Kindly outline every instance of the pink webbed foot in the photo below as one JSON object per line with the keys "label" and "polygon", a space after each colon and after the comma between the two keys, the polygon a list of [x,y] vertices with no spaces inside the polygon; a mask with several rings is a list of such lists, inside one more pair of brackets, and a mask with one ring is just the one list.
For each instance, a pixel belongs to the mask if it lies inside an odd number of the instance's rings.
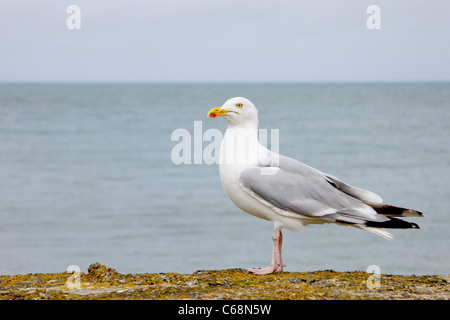
{"label": "pink webbed foot", "polygon": [[273,246],[272,261],[271,265],[265,268],[251,268],[247,270],[247,273],[253,273],[257,275],[265,275],[280,272],[282,272],[284,266],[282,260],[282,234],[279,228],[275,227],[273,237],[272,236],[273,242]]}
{"label": "pink webbed foot", "polygon": [[272,266],[270,266],[263,268],[249,268],[247,271],[247,273],[252,273],[258,275],[266,275],[283,271],[283,267],[285,267],[281,265],[275,266],[270,265]]}

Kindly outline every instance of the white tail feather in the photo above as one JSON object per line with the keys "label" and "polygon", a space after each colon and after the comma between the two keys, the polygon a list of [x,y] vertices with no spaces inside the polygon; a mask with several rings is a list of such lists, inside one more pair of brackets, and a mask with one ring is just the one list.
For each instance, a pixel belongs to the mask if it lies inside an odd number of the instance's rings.
{"label": "white tail feather", "polygon": [[382,229],[375,228],[358,225],[357,227],[363,230],[365,230],[376,234],[388,240],[392,240],[394,239],[393,235],[386,231]]}

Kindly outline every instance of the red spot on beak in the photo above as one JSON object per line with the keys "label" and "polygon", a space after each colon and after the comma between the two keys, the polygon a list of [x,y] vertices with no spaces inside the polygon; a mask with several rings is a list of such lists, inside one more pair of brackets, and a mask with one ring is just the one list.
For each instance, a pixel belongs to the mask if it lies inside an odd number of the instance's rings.
{"label": "red spot on beak", "polygon": [[217,115],[214,113],[210,114],[211,119],[212,118],[215,118]]}

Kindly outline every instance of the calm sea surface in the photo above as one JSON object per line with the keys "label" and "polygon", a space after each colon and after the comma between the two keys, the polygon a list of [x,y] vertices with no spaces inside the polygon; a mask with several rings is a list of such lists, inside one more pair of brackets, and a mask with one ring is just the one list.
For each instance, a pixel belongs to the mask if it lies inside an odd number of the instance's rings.
{"label": "calm sea surface", "polygon": [[[192,134],[192,145],[202,139],[194,133],[194,121],[201,121],[202,133],[210,128],[226,129],[225,119],[206,119],[206,112],[234,96],[245,96],[259,108],[260,129],[279,129],[280,152],[336,176],[353,185],[379,193],[387,203],[413,208],[424,212],[427,217],[409,219],[421,225],[421,230],[392,230],[395,240],[388,241],[373,234],[352,228],[333,225],[311,226],[304,232],[285,232],[283,253],[287,271],[306,271],[326,269],[341,271],[364,270],[371,265],[378,265],[385,274],[415,274],[450,273],[449,234],[450,213],[447,207],[450,199],[450,83],[429,83],[425,84],[230,84],[199,85],[117,84],[0,84],[0,275],[45,272],[64,272],[69,265],[78,265],[83,273],[91,263],[100,262],[123,273],[174,272],[190,273],[202,269],[263,267],[270,263],[272,246],[272,224],[242,212],[229,200],[222,188],[217,165],[199,164],[173,165],[170,152],[179,141],[171,141],[171,132],[182,127]],[[204,140],[203,149],[211,143]]]}

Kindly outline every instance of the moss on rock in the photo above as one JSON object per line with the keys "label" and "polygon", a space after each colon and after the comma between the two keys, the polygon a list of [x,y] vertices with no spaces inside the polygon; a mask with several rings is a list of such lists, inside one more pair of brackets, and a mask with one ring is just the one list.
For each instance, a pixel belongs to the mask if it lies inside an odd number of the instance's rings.
{"label": "moss on rock", "polygon": [[218,299],[246,300],[253,299],[263,300],[286,299],[294,300],[306,299],[450,299],[448,276],[429,275],[421,276],[381,275],[379,287],[370,289],[366,283],[371,275],[363,271],[339,272],[328,270],[309,272],[289,272],[260,276],[248,274],[242,269],[210,270],[200,270],[190,274],[167,273],[137,274],[121,274],[109,267],[96,263],[89,266],[87,273],[80,273],[74,286],[73,274],[65,272],[59,273],[0,276],[0,299],[32,299],[37,300],[50,299],[54,300],[69,299]]}

